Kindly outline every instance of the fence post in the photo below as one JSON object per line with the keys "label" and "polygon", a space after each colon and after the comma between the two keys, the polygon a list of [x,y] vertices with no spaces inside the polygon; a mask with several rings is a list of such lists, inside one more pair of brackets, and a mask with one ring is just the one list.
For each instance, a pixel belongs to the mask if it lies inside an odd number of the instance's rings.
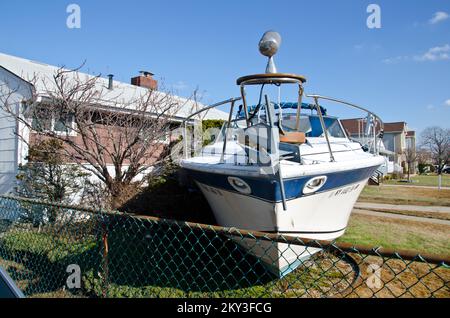
{"label": "fence post", "polygon": [[102,235],[103,251],[103,276],[102,297],[105,298],[108,296],[109,282],[109,254],[108,233],[108,226],[106,222],[105,218],[102,218],[102,225],[103,231]]}

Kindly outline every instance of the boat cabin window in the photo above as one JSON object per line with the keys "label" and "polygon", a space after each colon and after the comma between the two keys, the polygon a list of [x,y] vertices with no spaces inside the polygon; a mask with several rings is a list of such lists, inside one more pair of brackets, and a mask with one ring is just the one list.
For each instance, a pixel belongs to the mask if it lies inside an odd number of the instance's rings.
{"label": "boat cabin window", "polygon": [[[320,122],[320,118],[316,115],[301,115],[300,120],[299,131],[305,133],[306,137],[323,137],[324,135],[322,127]],[[345,138],[345,135],[337,118],[327,116],[323,116],[324,120],[329,136],[337,138]],[[287,114],[283,115],[282,126],[284,130],[290,132],[295,131],[296,127],[296,114]]]}

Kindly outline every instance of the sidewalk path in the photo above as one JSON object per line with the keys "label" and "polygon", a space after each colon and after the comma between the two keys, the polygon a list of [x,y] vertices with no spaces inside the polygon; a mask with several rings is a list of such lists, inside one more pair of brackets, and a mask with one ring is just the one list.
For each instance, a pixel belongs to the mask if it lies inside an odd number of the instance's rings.
{"label": "sidewalk path", "polygon": [[406,205],[402,205],[384,204],[378,203],[360,202],[355,203],[355,208],[360,209],[365,209],[372,210],[370,209],[383,210],[387,210],[387,213],[389,210],[396,211],[401,211],[424,212],[450,213],[450,207],[440,206],[428,206]]}
{"label": "sidewalk path", "polygon": [[359,209],[354,208],[353,213],[378,217],[389,218],[406,220],[410,221],[414,221],[428,223],[444,225],[450,226],[450,221],[448,220],[435,219],[429,218],[404,215],[389,213],[371,211]]}

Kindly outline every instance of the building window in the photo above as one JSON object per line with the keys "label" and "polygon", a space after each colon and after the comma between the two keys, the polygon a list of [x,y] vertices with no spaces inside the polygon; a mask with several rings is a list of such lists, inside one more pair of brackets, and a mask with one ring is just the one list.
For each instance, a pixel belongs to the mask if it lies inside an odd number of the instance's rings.
{"label": "building window", "polygon": [[73,128],[74,130],[74,116],[72,115],[66,115],[62,116],[57,117],[59,118],[54,118],[53,121],[53,125],[52,130],[57,133],[66,134],[70,134],[70,135],[74,133]]}
{"label": "building window", "polygon": [[32,129],[37,132],[48,132],[50,131],[60,135],[66,134],[69,136],[75,136],[76,132],[74,130],[75,126],[74,115],[57,116],[53,116],[49,114],[46,117],[44,114],[40,114],[33,116],[32,121]]}
{"label": "building window", "polygon": [[395,152],[395,143],[394,136],[393,134],[389,134],[385,133],[383,138],[383,142],[385,146],[385,150],[386,149],[390,151]]}
{"label": "building window", "polygon": [[52,125],[52,121],[51,117],[37,116],[33,116],[32,121],[32,129],[38,132],[48,131],[51,130]]}

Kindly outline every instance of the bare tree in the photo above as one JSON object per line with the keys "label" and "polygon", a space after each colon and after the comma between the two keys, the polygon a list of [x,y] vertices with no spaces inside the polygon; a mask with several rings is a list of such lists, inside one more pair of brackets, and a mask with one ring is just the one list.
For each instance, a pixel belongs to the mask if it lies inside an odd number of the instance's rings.
{"label": "bare tree", "polygon": [[407,173],[408,179],[407,177],[408,182],[411,182],[411,178],[410,177],[412,172],[411,169],[412,166],[415,166],[415,164],[419,158],[419,154],[416,151],[415,147],[411,146],[413,145],[408,145],[408,146],[403,153],[405,157],[405,160],[407,164]]}
{"label": "bare tree", "polygon": [[430,163],[432,159],[431,160],[430,152],[426,149],[423,148],[423,145],[421,145],[421,147],[417,149],[417,158],[419,173],[424,173],[425,171],[426,166]]}
{"label": "bare tree", "polygon": [[13,91],[0,96],[0,103],[9,114],[14,117],[25,127],[31,131],[30,140],[34,142],[47,139],[55,139],[63,142],[66,161],[80,166],[98,178],[107,191],[111,208],[117,208],[133,194],[133,190],[142,185],[145,179],[138,176],[167,160],[167,150],[170,138],[170,132],[174,124],[173,118],[186,101],[170,94],[150,89],[146,90],[136,88],[132,97],[129,90],[119,87],[112,89],[105,87],[104,80],[97,76],[87,76],[77,71],[60,68],[51,79],[32,79],[34,88],[38,84],[45,89],[39,93],[40,99],[36,94],[21,112],[17,112],[16,106],[9,101]]}
{"label": "bare tree", "polygon": [[428,148],[432,156],[432,158],[436,166],[439,177],[439,189],[441,188],[442,178],[442,171],[444,167],[448,162],[450,157],[450,129],[444,129],[440,127],[434,126],[433,127],[429,127],[424,130],[421,135],[422,143],[423,147]]}

